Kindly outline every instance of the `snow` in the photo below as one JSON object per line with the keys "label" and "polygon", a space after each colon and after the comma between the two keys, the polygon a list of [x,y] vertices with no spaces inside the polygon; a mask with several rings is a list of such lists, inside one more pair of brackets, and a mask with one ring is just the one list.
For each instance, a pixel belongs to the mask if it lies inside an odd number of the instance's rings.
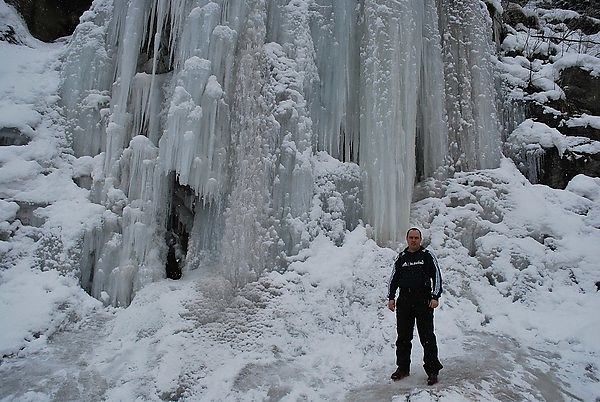
{"label": "snow", "polygon": [[517,143],[520,148],[524,148],[529,144],[538,144],[544,148],[550,148],[555,147],[558,151],[560,156],[562,156],[567,148],[568,137],[561,134],[558,130],[551,128],[544,124],[528,119],[515,129],[508,140],[511,142]]}
{"label": "snow", "polygon": [[561,57],[553,63],[553,68],[555,72],[555,76],[558,76],[558,73],[563,70],[570,67],[579,67],[585,70],[590,72],[591,76],[596,77],[600,77],[600,58],[592,55],[582,54],[572,54],[567,54]]}
{"label": "snow", "polygon": [[[598,293],[596,287],[600,254],[600,184],[597,178],[575,176],[564,191],[529,183],[509,159],[499,160],[498,134],[486,26],[478,1],[439,20],[432,0],[411,8],[405,4],[365,2],[371,23],[365,36],[375,55],[337,69],[335,61],[362,57],[352,38],[357,9],[341,3],[295,1],[284,7],[257,7],[235,2],[113,2],[96,0],[68,44],[42,44],[20,33],[30,47],[0,42],[0,55],[11,62],[0,66],[0,127],[18,128],[31,142],[0,147],[0,400],[405,400],[418,401],[595,399],[600,393]],[[438,386],[426,387],[416,338],[410,377],[396,384],[388,379],[394,368],[395,316],[386,309],[387,283],[401,240],[382,245],[382,238],[398,239],[400,221],[422,227],[426,244],[439,258],[445,287],[435,321],[443,369]],[[197,198],[189,255],[181,281],[164,279],[165,229],[174,177]],[[541,145],[566,150],[596,149],[598,143],[564,135],[528,119],[509,136],[513,144],[537,151]],[[466,168],[486,168],[437,176],[433,173],[446,155],[447,142],[462,138],[461,127],[481,141],[462,162]],[[377,190],[391,171],[407,180],[394,188],[407,190],[375,204],[365,203],[364,175],[379,175]],[[360,117],[360,103],[350,84],[359,69],[373,69],[376,88],[361,82],[365,104],[382,108],[382,116]],[[170,42],[163,55],[139,61],[146,20],[163,27],[153,43]],[[423,168],[431,177],[413,189],[417,130],[424,135]],[[338,148],[356,143],[361,117],[380,137],[361,140],[361,161],[354,150]],[[439,47],[441,38],[469,53],[463,60]],[[507,62],[524,83],[527,65],[516,59]],[[377,220],[364,222],[365,210],[382,201]],[[382,124],[407,131],[390,143]],[[199,258],[216,244],[225,251],[223,258]],[[410,150],[403,173],[393,147]],[[14,13],[0,0],[0,18],[16,22]],[[91,176],[92,189],[78,187],[72,179]],[[571,124],[596,126],[595,117],[585,115]],[[385,92],[392,87],[408,96],[402,102]],[[548,96],[557,96],[550,81],[542,81]],[[551,81],[551,70],[539,67],[539,77]],[[469,73],[454,71],[451,60]],[[422,73],[433,78],[417,85]],[[405,57],[399,65],[390,62],[397,56]],[[131,47],[118,47],[125,36]],[[408,45],[394,39],[410,37]],[[347,137],[336,137],[343,126]],[[160,41],[160,32],[173,34]]]}
{"label": "snow", "polygon": [[57,270],[42,271],[28,268],[26,262],[19,267],[4,271],[0,275],[0,323],[3,329],[0,335],[0,355],[5,356],[25,356],[30,353],[37,352],[43,353],[50,336],[67,325],[71,325],[74,320],[89,313],[92,309],[101,304],[96,300],[91,298],[80,287],[76,278],[63,275]]}
{"label": "snow", "polygon": [[[537,183],[540,168],[542,159],[546,151],[550,149],[555,148],[561,158],[568,152],[570,157],[577,157],[582,154],[588,155],[600,153],[600,141],[596,141],[585,137],[567,136],[563,135],[556,129],[550,127],[543,123],[533,121],[532,119],[526,119],[513,130],[508,136],[505,147],[508,154],[525,164],[525,169],[528,179],[533,183]],[[591,119],[583,119],[587,123]]]}
{"label": "snow", "polygon": [[[64,349],[51,345],[41,347],[48,367],[60,364],[61,359],[77,360],[77,365],[63,366],[63,374],[28,369],[38,358],[32,347],[26,361],[10,360],[1,368],[4,384],[12,385],[17,372],[30,372],[16,382],[20,387],[2,387],[1,397],[25,398],[28,391],[50,399],[62,389],[68,400],[101,395],[108,400],[179,398],[185,400],[262,400],[271,398],[287,400],[459,400],[544,400],[574,397],[590,401],[600,390],[595,377],[600,350],[595,335],[600,329],[600,321],[595,313],[597,269],[599,230],[587,221],[598,213],[597,203],[577,193],[591,187],[583,176],[577,179],[582,190],[556,190],[528,183],[508,159],[499,169],[462,173],[444,181],[432,180],[422,186],[440,194],[414,203],[413,221],[422,227],[429,247],[436,253],[443,271],[445,288],[435,319],[443,368],[438,385],[426,389],[419,345],[414,348],[410,378],[394,384],[388,378],[394,367],[395,320],[385,305],[387,282],[397,251],[377,246],[363,225],[347,233],[341,246],[320,234],[285,273],[273,271],[237,290],[210,268],[189,272],[180,281],[164,280],[149,284],[139,291],[128,308],[85,313],[81,325],[57,335],[54,345],[86,339],[93,333],[91,350],[86,342],[78,349]],[[95,379],[88,390],[72,386],[80,375]],[[55,379],[42,387],[35,383],[42,377]],[[36,285],[26,277],[21,277],[25,289]],[[21,370],[11,374],[18,364]]]}
{"label": "snow", "polygon": [[[561,21],[581,17],[577,13],[567,10],[544,10],[531,4],[521,9],[525,14],[536,18],[540,26],[538,30],[520,26],[515,29],[511,28],[508,34],[501,44],[502,51],[510,56],[502,57],[498,67],[505,72],[502,78],[511,85],[512,96],[516,98],[532,99],[540,103],[545,103],[552,100],[565,99],[559,80],[562,71],[568,68],[577,67],[589,72],[592,77],[597,77],[600,72],[600,59],[598,55],[598,40],[599,34],[586,35],[577,29],[568,29]],[[528,94],[521,93],[518,89],[529,87]],[[537,88],[532,94],[531,87]]]}
{"label": "snow", "polygon": [[594,178],[579,174],[572,179],[568,184],[565,189],[590,200],[594,202],[600,201],[600,178]]}
{"label": "snow", "polygon": [[579,117],[575,117],[570,119],[565,123],[569,127],[584,127],[588,126],[596,129],[600,129],[600,116],[592,116],[584,113]]}
{"label": "snow", "polygon": [[[0,342],[0,354],[15,356],[43,349],[51,336],[70,322],[84,315],[99,303],[91,298],[80,288],[72,253],[84,227],[91,226],[104,210],[102,206],[91,204],[88,199],[88,192],[73,184],[73,171],[69,162],[71,157],[64,153],[65,141],[61,117],[55,108],[59,83],[59,57],[64,45],[60,43],[44,44],[23,33],[23,45],[0,42],[0,53],[5,61],[0,67],[0,128],[15,129],[30,140],[20,145],[0,146],[0,232],[0,325],[3,329]],[[17,21],[13,10],[2,1],[0,7],[1,21]]]}

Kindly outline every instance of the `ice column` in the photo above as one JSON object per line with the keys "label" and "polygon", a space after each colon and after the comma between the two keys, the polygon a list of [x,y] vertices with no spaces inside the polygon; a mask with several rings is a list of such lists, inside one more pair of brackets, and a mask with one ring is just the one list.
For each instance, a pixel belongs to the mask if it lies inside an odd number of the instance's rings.
{"label": "ice column", "polygon": [[422,7],[415,7],[412,1],[367,1],[364,5],[364,39],[362,52],[361,85],[360,164],[365,172],[365,219],[375,227],[377,240],[383,243],[397,241],[399,231],[407,225],[415,175],[415,148],[417,103],[422,45]]}
{"label": "ice column", "polygon": [[444,66],[442,58],[441,38],[438,24],[439,20],[435,0],[423,0],[422,42],[421,67],[419,83],[417,122],[417,169],[420,174],[420,178],[432,176],[437,168],[443,165],[448,154],[448,137],[447,118],[445,106],[445,95]]}
{"label": "ice column", "polygon": [[268,256],[270,246],[274,243],[272,226],[269,211],[271,200],[269,176],[272,171],[272,161],[269,157],[269,140],[276,135],[276,123],[269,112],[272,107],[273,99],[267,96],[262,89],[267,83],[267,66],[263,47],[265,36],[265,25],[266,13],[264,1],[259,0],[252,3],[246,23],[240,38],[235,70],[237,94],[233,101],[232,110],[232,150],[230,158],[231,191],[225,217],[225,229],[222,248],[222,265],[232,282],[236,286],[242,285],[259,274],[267,267],[270,260]]}
{"label": "ice column", "polygon": [[92,11],[84,13],[74,33],[65,53],[65,61],[63,67],[61,87],[61,100],[67,123],[66,131],[71,138],[74,152],[76,156],[88,155],[93,156],[105,149],[105,123],[102,109],[107,110],[110,99],[110,91],[114,73],[114,64],[111,59],[112,48],[107,42],[107,38],[111,19],[114,9],[111,2],[98,3]]}
{"label": "ice column", "polygon": [[491,21],[485,5],[480,0],[438,0],[440,27],[442,33],[446,84],[446,105],[448,116],[450,150],[452,158],[458,168],[464,170],[495,167],[499,166],[500,150],[500,130],[496,106],[496,87],[494,83],[494,66],[491,59],[495,49],[491,43]]}
{"label": "ice column", "polygon": [[359,10],[356,2],[348,1],[320,0],[315,2],[315,7],[318,12],[313,12],[310,26],[315,50],[315,62],[317,66],[320,85],[309,95],[311,116],[313,121],[313,131],[317,139],[316,149],[326,151],[332,156],[342,161],[358,161],[359,139],[359,88],[357,84],[360,80],[360,47]]}

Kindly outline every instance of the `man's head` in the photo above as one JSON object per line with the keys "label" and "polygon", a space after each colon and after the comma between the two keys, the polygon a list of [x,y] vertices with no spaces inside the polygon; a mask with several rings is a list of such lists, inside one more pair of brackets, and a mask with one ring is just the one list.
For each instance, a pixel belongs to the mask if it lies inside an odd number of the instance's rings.
{"label": "man's head", "polygon": [[411,228],[407,231],[406,239],[409,251],[414,252],[420,249],[422,240],[422,237],[421,232],[418,228],[415,227]]}

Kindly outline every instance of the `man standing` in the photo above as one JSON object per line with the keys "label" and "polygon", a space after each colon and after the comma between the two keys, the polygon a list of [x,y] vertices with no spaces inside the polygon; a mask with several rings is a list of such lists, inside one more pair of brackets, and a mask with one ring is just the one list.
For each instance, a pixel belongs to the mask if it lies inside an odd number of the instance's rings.
{"label": "man standing", "polygon": [[[408,246],[400,254],[395,263],[389,285],[388,302],[388,308],[392,311],[396,311],[397,321],[396,359],[397,369],[390,377],[395,381],[408,377],[410,370],[411,344],[413,336],[415,320],[416,321],[419,338],[424,351],[424,368],[428,376],[427,384],[432,385],[438,382],[438,371],[443,368],[438,359],[438,351],[434,332],[433,311],[438,305],[438,300],[442,291],[442,281],[437,259],[431,252],[421,246],[422,238],[420,230],[416,228],[410,228],[407,233],[406,238]],[[399,295],[395,302],[396,292],[399,288]]]}

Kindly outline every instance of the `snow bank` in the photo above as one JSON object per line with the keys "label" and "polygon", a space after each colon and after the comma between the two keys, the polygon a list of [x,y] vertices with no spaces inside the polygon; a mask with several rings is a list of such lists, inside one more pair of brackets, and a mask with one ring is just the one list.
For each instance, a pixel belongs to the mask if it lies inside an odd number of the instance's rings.
{"label": "snow bank", "polygon": [[570,181],[565,189],[574,193],[582,197],[584,197],[594,202],[600,202],[600,178],[589,177],[582,174],[579,174]]}
{"label": "snow bank", "polygon": [[0,33],[5,25],[13,27],[18,40],[0,42],[0,58],[4,61],[0,65],[0,130],[5,130],[19,137],[20,141],[0,147],[0,248],[0,355],[4,357],[27,354],[46,347],[49,338],[65,326],[69,326],[100,304],[88,296],[79,286],[78,269],[78,244],[85,228],[97,225],[103,208],[88,201],[89,191],[77,187],[73,180],[72,158],[66,153],[67,140],[64,134],[64,121],[56,106],[59,83],[60,54],[64,44],[45,44],[32,38],[13,9],[0,0]]}
{"label": "snow bank", "polygon": [[21,355],[42,350],[51,336],[57,331],[71,325],[76,321],[90,312],[93,308],[101,306],[101,303],[92,298],[83,291],[79,285],[77,278],[63,275],[55,270],[41,271],[28,268],[31,261],[23,261],[21,266],[0,272],[0,328],[0,356]]}
{"label": "snow bank", "polygon": [[[523,346],[545,353],[556,354],[563,360],[554,381],[563,383],[566,388],[583,399],[590,399],[599,391],[598,384],[589,378],[588,369],[597,370],[594,360],[599,356],[600,348],[594,335],[600,330],[600,319],[596,313],[598,298],[595,283],[599,277],[598,267],[600,236],[598,216],[600,209],[595,199],[597,190],[596,179],[578,177],[570,184],[571,190],[565,191],[532,184],[519,173],[512,161],[504,159],[500,169],[461,174],[441,185],[445,193],[440,199],[426,198],[415,205],[414,216],[431,235],[433,249],[437,251],[440,264],[445,270],[447,304],[453,309],[469,301],[476,305],[480,318],[479,331],[513,338]],[[432,181],[426,187],[439,188],[440,184]],[[471,323],[468,328],[475,330]]]}

